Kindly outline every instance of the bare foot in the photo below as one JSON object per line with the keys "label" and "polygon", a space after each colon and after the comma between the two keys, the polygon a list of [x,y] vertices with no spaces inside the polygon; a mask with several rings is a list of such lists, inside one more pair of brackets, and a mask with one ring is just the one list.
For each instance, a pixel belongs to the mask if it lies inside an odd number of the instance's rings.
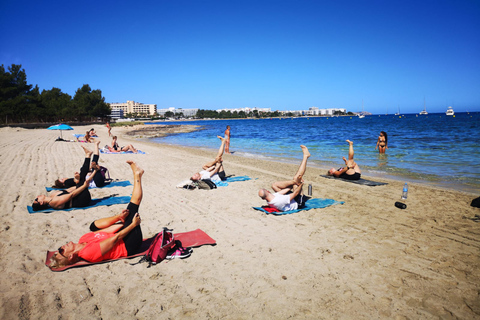
{"label": "bare foot", "polygon": [[87,158],[90,158],[93,153],[92,151],[88,150],[85,146],[81,145],[81,146],[84,150],[85,154]]}
{"label": "bare foot", "polygon": [[134,174],[139,174],[137,175],[142,176],[144,172],[144,170],[138,166],[135,162],[131,160],[127,160],[126,162],[130,165]]}
{"label": "bare foot", "polygon": [[349,145],[353,145],[353,142],[349,140],[346,140],[346,141]]}
{"label": "bare foot", "polygon": [[304,156],[308,157],[306,158],[310,157],[311,153],[310,155],[310,152],[309,152],[307,147],[303,145],[299,146],[301,147],[303,152]]}
{"label": "bare foot", "polygon": [[219,136],[216,137],[223,141],[225,140],[223,137]]}
{"label": "bare foot", "polygon": [[98,147],[99,146],[101,142],[100,141],[96,141],[95,143],[97,146]]}

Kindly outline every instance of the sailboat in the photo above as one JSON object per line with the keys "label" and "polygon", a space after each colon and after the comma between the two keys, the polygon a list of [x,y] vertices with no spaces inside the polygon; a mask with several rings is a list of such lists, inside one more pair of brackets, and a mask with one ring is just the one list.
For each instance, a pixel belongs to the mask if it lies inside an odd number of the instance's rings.
{"label": "sailboat", "polygon": [[421,115],[428,115],[428,112],[426,110],[425,97],[424,99],[424,109],[418,114]]}
{"label": "sailboat", "polygon": [[400,115],[400,109],[398,105],[398,112],[394,114],[397,115],[395,116]]}
{"label": "sailboat", "polygon": [[362,112],[358,114],[357,113],[358,118],[362,119],[360,118],[365,118],[363,103],[363,98],[362,101]]}

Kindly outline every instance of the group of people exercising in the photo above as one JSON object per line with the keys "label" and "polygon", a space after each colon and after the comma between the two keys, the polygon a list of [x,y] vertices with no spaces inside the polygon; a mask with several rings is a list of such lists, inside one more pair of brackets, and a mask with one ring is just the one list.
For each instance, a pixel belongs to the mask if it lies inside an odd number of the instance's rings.
{"label": "group of people exercising", "polygon": [[[82,236],[77,243],[70,242],[58,248],[51,258],[48,267],[55,269],[74,264],[81,259],[91,262],[97,262],[112,259],[116,259],[137,253],[143,238],[140,225],[141,219],[138,210],[143,197],[142,178],[145,171],[134,162],[130,160],[126,162],[131,168],[134,180],[133,192],[128,206],[120,214],[96,220],[90,225],[90,232]],[[75,173],[73,178],[62,178],[55,181],[55,187],[66,189],[53,192],[49,195],[38,195],[31,206],[36,211],[48,208],[57,209],[64,209],[76,207],[85,207],[90,205],[91,197],[89,190],[90,185],[101,187],[106,183],[99,171],[99,147],[100,141],[96,141],[94,152],[81,145],[85,152],[85,159],[80,171]],[[265,189],[260,189],[258,195],[272,207],[280,211],[294,210],[303,204],[302,190],[304,183],[303,177],[305,173],[310,152],[306,146],[301,145],[303,156],[299,169],[291,180],[277,181],[272,184],[273,193]],[[223,163],[223,155],[227,141],[225,137],[217,136],[221,141],[216,157],[211,161],[203,165],[202,170],[192,175],[190,180],[195,181],[206,179],[216,182],[227,180]],[[361,173],[359,166],[354,161],[353,143],[347,139],[349,146],[348,161],[344,156],[345,167],[336,170],[332,168],[327,173],[336,177],[348,179],[360,179]]]}

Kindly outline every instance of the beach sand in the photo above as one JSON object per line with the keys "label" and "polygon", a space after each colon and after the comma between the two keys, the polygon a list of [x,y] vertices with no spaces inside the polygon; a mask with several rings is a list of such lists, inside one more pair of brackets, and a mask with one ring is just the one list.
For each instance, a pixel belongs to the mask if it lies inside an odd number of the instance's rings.
{"label": "beach sand", "polygon": [[[42,129],[1,128],[0,134],[2,177],[0,248],[1,300],[0,319],[252,319],[480,319],[480,224],[469,219],[480,213],[480,209],[471,207],[470,202],[476,195],[411,183],[405,211],[393,206],[402,193],[402,182],[364,176],[373,180],[388,182],[385,186],[370,187],[319,177],[327,171],[308,167],[304,180],[313,186],[313,196],[344,201],[344,204],[282,216],[267,215],[251,208],[263,204],[257,193],[259,188],[269,188],[273,181],[292,178],[298,165],[248,159],[233,155],[224,155],[225,171],[236,176],[249,175],[253,180],[235,183],[211,191],[199,190],[190,191],[174,188],[177,184],[199,170],[201,165],[214,157],[216,151],[161,145],[129,138],[123,129],[113,128],[112,132],[119,136],[119,145],[130,143],[147,154],[100,155],[100,165],[108,168],[112,178],[132,181],[131,169],[124,161],[132,159],[145,169],[143,184],[144,195],[140,210],[143,234],[148,237],[166,227],[182,232],[200,228],[217,241],[217,245],[196,248],[189,259],[166,261],[147,269],[147,263],[132,265],[139,258],[53,272],[44,265],[46,251],[55,249],[69,241],[78,241],[93,220],[119,213],[127,205],[118,205],[65,212],[27,214],[26,206],[59,176],[70,177],[82,165],[84,153],[78,142],[55,142],[58,132]],[[131,186],[90,190],[93,198],[117,194],[123,196],[131,194]],[[105,126],[95,125],[103,145],[110,143]],[[90,127],[75,127],[75,133],[85,132]],[[69,137],[71,132],[64,131],[63,138]],[[94,144],[83,144],[92,149]],[[300,148],[291,151],[302,153]]]}

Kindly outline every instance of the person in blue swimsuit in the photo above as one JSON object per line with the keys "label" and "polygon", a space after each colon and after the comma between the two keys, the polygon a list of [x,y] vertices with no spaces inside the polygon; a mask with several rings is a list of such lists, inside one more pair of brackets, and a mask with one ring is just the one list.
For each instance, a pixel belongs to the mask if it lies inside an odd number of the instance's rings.
{"label": "person in blue swimsuit", "polygon": [[337,170],[332,168],[328,171],[328,175],[348,180],[359,180],[361,177],[361,172],[360,168],[357,163],[353,160],[354,158],[353,142],[349,140],[346,140],[349,145],[348,161],[344,156],[343,159],[345,163],[345,167],[340,168]]}

